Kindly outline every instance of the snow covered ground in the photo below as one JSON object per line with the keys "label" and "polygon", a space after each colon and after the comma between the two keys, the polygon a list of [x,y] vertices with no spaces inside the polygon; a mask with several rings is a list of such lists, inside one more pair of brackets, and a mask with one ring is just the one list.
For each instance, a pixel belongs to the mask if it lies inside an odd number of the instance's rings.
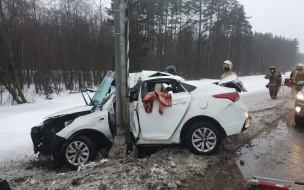
{"label": "snow covered ground", "polygon": [[[266,75],[256,75],[254,76],[250,76],[238,77],[240,81],[241,80],[248,91],[247,93],[243,93],[240,95],[249,95],[253,93],[259,92],[263,92],[268,91],[265,87],[268,82],[268,80],[264,79],[264,76]],[[193,82],[197,82],[212,83],[217,81],[219,80],[213,79],[204,79],[196,81]],[[286,72],[288,73],[282,73],[282,78],[289,78],[290,74],[290,72]]]}
{"label": "snow covered ground", "polygon": [[14,160],[18,160],[26,158],[31,158],[35,155],[33,155],[32,143],[30,135],[30,131],[33,126],[37,125],[43,121],[43,118],[51,114],[62,110],[85,105],[84,101],[80,93],[70,94],[64,93],[59,96],[53,94],[53,99],[49,100],[44,98],[44,96],[38,96],[33,103],[10,106],[11,105],[1,105],[0,108],[0,165],[9,163],[6,161]]}
{"label": "snow covered ground", "polygon": [[[0,172],[4,167],[3,171],[11,174],[0,174],[3,178],[7,177],[13,181],[15,173],[9,170],[9,167],[22,163],[27,163],[37,158],[37,155],[34,155],[32,148],[32,143],[30,135],[31,126],[32,127],[42,122],[44,117],[58,111],[70,108],[84,105],[83,99],[80,93],[70,94],[65,93],[59,96],[53,95],[54,99],[47,100],[42,97],[35,98],[35,101],[29,104],[16,105],[12,106],[4,105],[0,105]],[[261,125],[265,125],[274,121],[283,114],[283,111],[276,111],[276,107],[284,107],[289,102],[288,97],[290,92],[290,88],[284,87],[284,94],[282,90],[280,90],[283,94],[279,94],[277,100],[271,100],[265,87],[268,81],[264,79],[264,75],[257,76],[239,77],[248,91],[247,93],[241,93],[241,98],[249,108],[249,112],[253,118],[251,127],[256,127],[256,129],[250,129],[254,135],[259,133]],[[206,166],[207,159],[204,157],[199,157],[192,155],[186,159],[191,157],[194,164],[199,161],[202,165],[201,172]],[[173,150],[163,154],[167,157],[169,153],[180,155],[185,153]],[[204,79],[196,82],[212,83],[218,80],[214,80]],[[243,135],[237,136],[237,138],[250,139],[252,135],[248,135]],[[154,170],[161,170],[152,163],[152,167],[157,168]],[[227,143],[227,147],[232,139],[228,138]],[[171,158],[167,161],[170,162],[175,159]],[[179,163],[184,163],[181,159]],[[55,186],[60,189],[60,185]],[[206,159],[206,162],[201,161]],[[30,186],[23,186],[28,188]],[[288,76],[288,73],[284,75]],[[15,168],[17,172],[19,170]]]}

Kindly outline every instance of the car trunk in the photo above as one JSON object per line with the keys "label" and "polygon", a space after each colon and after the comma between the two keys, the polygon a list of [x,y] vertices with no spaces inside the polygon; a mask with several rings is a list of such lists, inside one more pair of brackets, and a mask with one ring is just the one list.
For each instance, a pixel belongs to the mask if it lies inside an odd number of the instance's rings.
{"label": "car trunk", "polygon": [[231,75],[223,79],[218,82],[218,85],[223,86],[229,88],[233,88],[237,90],[239,92],[247,92],[247,91],[243,84],[239,79],[238,81],[238,77],[235,75]]}

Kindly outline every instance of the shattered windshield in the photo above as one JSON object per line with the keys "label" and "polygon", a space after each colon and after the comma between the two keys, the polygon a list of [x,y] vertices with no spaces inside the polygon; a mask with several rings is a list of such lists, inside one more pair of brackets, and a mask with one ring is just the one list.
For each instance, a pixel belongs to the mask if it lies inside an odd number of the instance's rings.
{"label": "shattered windshield", "polygon": [[90,102],[89,106],[95,106],[99,105],[105,100],[107,100],[108,96],[114,92],[116,91],[115,82],[115,72],[110,72],[112,71],[108,72],[99,86],[97,90],[92,99],[92,102]]}

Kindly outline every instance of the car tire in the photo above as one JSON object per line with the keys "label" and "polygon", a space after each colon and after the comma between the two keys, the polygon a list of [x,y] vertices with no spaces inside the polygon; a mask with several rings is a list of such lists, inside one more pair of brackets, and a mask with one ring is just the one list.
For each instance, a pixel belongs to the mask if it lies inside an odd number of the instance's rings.
{"label": "car tire", "polygon": [[303,122],[304,118],[303,118],[299,116],[295,115],[295,121],[296,125],[300,125],[298,126],[303,125]]}
{"label": "car tire", "polygon": [[186,137],[186,142],[189,149],[194,153],[200,155],[211,155],[215,153],[219,148],[221,143],[221,136],[219,131],[218,128],[211,124],[203,122],[199,122],[192,125],[187,132]]}
{"label": "car tire", "polygon": [[69,167],[73,169],[77,169],[79,166],[87,163],[90,161],[94,161],[96,157],[97,151],[96,146],[88,137],[84,136],[77,136],[68,142],[64,149],[63,153],[63,157],[65,164]]}

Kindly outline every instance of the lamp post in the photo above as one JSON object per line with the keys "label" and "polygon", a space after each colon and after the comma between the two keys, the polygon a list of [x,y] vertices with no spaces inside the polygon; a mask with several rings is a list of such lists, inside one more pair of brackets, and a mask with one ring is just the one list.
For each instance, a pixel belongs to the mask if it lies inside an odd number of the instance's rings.
{"label": "lamp post", "polygon": [[115,48],[115,61],[116,83],[116,135],[114,139],[114,143],[109,153],[109,157],[116,158],[124,157],[130,148],[130,112],[128,84],[129,71],[128,50],[128,37],[127,4],[127,0],[114,0],[114,26]]}

